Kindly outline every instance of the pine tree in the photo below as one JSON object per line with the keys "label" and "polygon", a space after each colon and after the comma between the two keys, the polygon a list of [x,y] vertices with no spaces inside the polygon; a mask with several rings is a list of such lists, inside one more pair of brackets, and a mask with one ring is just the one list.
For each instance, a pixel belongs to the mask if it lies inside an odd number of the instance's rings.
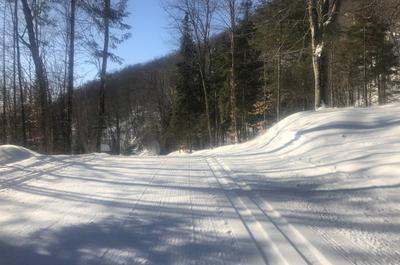
{"label": "pine tree", "polygon": [[[387,37],[388,25],[381,20],[374,12],[367,15],[363,14],[356,14],[352,23],[345,36],[343,51],[340,55],[341,58],[351,57],[349,68],[353,70],[352,83],[358,87],[357,97],[360,98],[358,104],[368,106],[372,104],[372,100],[371,96],[373,87],[377,87],[378,103],[385,103],[385,81],[393,72],[393,67],[398,65],[398,59],[394,52],[394,45]],[[345,64],[342,60],[339,64]]]}
{"label": "pine tree", "polygon": [[196,54],[195,44],[193,40],[188,14],[186,14],[182,24],[182,33],[180,49],[180,54],[183,60],[177,66],[177,80],[176,91],[173,104],[173,112],[171,124],[174,132],[184,140],[188,149],[192,151],[195,134],[194,135],[195,129],[198,125],[200,120],[201,107],[199,95],[200,89],[198,85],[199,81],[197,77]]}
{"label": "pine tree", "polygon": [[260,84],[261,76],[260,70],[262,66],[260,59],[260,51],[256,49],[251,45],[251,41],[256,30],[255,23],[251,20],[250,13],[253,1],[247,0],[242,3],[241,11],[242,13],[242,18],[240,22],[240,26],[238,27],[236,45],[237,45],[236,60],[236,68],[238,89],[237,94],[237,104],[240,121],[240,140],[242,141],[248,139],[247,128],[251,118],[249,114],[254,111],[254,105],[257,99],[257,96],[260,92],[261,82]]}

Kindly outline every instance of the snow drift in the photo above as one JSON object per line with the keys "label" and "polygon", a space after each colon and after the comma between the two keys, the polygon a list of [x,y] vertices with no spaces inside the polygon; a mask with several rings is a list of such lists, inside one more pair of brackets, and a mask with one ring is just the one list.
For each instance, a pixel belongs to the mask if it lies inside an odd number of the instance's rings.
{"label": "snow drift", "polygon": [[[394,104],[390,105],[368,108],[325,109],[317,111],[302,112],[290,116],[275,125],[264,134],[251,141],[245,143],[196,152],[195,155],[207,156],[212,155],[236,157],[244,159],[260,159],[269,164],[272,158],[287,162],[290,171],[290,161],[303,161],[315,169],[310,172],[295,172],[302,175],[307,174],[310,178],[318,173],[325,172],[326,177],[335,178],[334,188],[361,187],[375,185],[393,185],[400,184],[400,104]],[[329,188],[328,182],[318,188]]]}
{"label": "snow drift", "polygon": [[[400,131],[400,104],[394,104],[379,107],[365,108],[325,109],[315,112],[313,111],[301,112],[294,114],[286,118],[271,128],[264,134],[251,141],[241,144],[226,146],[218,148],[196,152],[197,155],[231,153],[249,153],[258,154],[262,153],[295,154],[300,154],[294,151],[301,145],[303,152],[306,144],[310,148],[322,148],[327,149],[335,143],[341,144],[345,138],[349,143],[349,137],[353,140],[367,139],[372,135],[380,136],[380,140],[386,142],[384,138],[388,136],[396,137]],[[378,145],[381,142],[375,138],[370,144]],[[399,135],[396,139],[392,139],[392,143],[398,143],[400,139]],[[329,143],[328,147],[325,146]]]}
{"label": "snow drift", "polygon": [[12,163],[30,158],[36,156],[38,156],[38,154],[32,151],[22,147],[10,145],[1,145],[0,148],[0,165],[2,165]]}

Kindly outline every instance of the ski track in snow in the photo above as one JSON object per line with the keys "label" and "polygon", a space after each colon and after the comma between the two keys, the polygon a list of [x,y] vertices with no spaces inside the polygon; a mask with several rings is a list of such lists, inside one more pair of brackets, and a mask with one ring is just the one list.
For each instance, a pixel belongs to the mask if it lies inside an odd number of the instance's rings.
{"label": "ski track in snow", "polygon": [[[77,156],[44,156],[10,147],[0,148],[0,164],[0,265],[104,265],[108,264],[201,265],[265,265],[315,265],[360,264],[365,265],[400,264],[400,197],[398,173],[400,162],[398,132],[400,107],[382,108],[375,109],[371,116],[362,116],[369,110],[332,110],[294,115],[276,126],[268,133],[257,140],[240,145],[199,152],[193,155],[157,157],[118,157],[96,154]],[[349,126],[349,119],[361,120],[357,130]],[[384,120],[381,125],[377,124],[380,119]],[[17,152],[18,157],[13,157],[13,152]]]}

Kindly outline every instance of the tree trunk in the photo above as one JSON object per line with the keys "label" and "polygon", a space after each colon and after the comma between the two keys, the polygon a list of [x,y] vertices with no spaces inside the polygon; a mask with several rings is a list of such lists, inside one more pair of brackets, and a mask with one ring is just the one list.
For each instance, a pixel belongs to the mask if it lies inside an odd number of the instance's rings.
{"label": "tree trunk", "polygon": [[349,98],[349,104],[347,105],[351,106],[354,106],[354,99],[355,95],[354,95],[355,93],[353,83],[352,85],[351,73],[349,73],[348,80],[348,90],[349,96],[348,100]]}
{"label": "tree trunk", "polygon": [[[245,105],[246,103],[245,92],[245,87],[244,85],[241,89],[242,91],[241,104],[242,108],[241,115],[242,116],[241,123],[241,130],[239,138],[240,141],[246,141],[247,139],[247,126],[246,121],[247,117],[246,114],[246,109]],[[246,54],[245,52],[244,58],[244,62],[246,62]]]}
{"label": "tree trunk", "polygon": [[[187,98],[187,114],[188,129],[189,127],[188,134],[187,143],[187,147],[189,150],[191,154],[192,152],[192,133],[191,114],[191,96],[190,94]],[[187,88],[190,89],[192,88]]]}
{"label": "tree trunk", "polygon": [[38,87],[39,88],[40,106],[41,125],[42,141],[41,143],[43,152],[48,153],[49,151],[49,140],[50,136],[49,131],[50,131],[47,111],[48,107],[48,100],[47,96],[48,90],[48,85],[47,78],[42,59],[39,52],[39,49],[34,29],[32,13],[27,0],[21,0],[23,6],[23,10],[26,22],[26,27],[28,32],[29,42],[29,47],[35,66],[35,71]]}
{"label": "tree trunk", "polygon": [[280,120],[280,113],[281,93],[281,56],[282,36],[282,26],[280,21],[279,24],[279,42],[277,64],[277,93],[276,112],[276,117],[278,123]]}
{"label": "tree trunk", "polygon": [[17,60],[17,64],[18,78],[20,97],[21,119],[22,141],[22,145],[25,146],[27,145],[26,124],[25,103],[23,84],[22,78],[23,78],[22,74],[21,59],[20,49],[19,38],[19,30],[18,5],[18,1],[15,1],[14,11],[15,21],[15,34],[16,44]]}
{"label": "tree trunk", "polygon": [[[12,134],[12,141],[15,145],[16,144],[18,143],[18,139],[17,132],[18,131],[17,126],[17,80],[16,82],[17,75],[16,70],[17,72],[16,66],[17,62],[16,47],[16,26],[15,11],[12,17],[13,25],[13,77],[12,81],[13,93],[13,119],[12,124],[13,122],[12,129],[13,127]],[[10,4],[10,10],[12,11],[13,9],[11,3]]]}
{"label": "tree trunk", "polygon": [[205,99],[206,116],[207,120],[207,124],[209,141],[210,146],[212,146],[213,145],[212,138],[211,124],[209,106],[208,97],[207,88],[203,71],[201,68],[201,65],[199,64],[201,80],[202,84],[203,92]]}
{"label": "tree trunk", "polygon": [[327,101],[328,74],[327,60],[324,48],[320,54],[318,46],[322,48],[323,44],[318,44],[313,49],[313,55],[312,57],[314,73],[315,80],[314,78],[315,101],[315,108],[321,107],[325,105]]}
{"label": "tree trunk", "polygon": [[236,0],[229,0],[230,17],[231,29],[230,35],[231,41],[231,60],[230,83],[230,104],[231,132],[231,136],[233,143],[238,143],[238,138],[237,117],[237,110],[236,93],[237,89],[236,76],[236,67],[235,63],[236,47],[235,37],[236,25]]}
{"label": "tree trunk", "polygon": [[7,115],[6,111],[7,101],[6,80],[6,58],[5,60],[6,52],[6,48],[5,41],[6,35],[5,37],[6,27],[6,3],[4,3],[3,18],[3,31],[2,52],[3,50],[2,56],[3,62],[2,60],[3,72],[3,111],[2,124],[2,128],[3,144],[7,144]]}
{"label": "tree trunk", "polygon": [[363,90],[364,106],[367,107],[368,105],[368,99],[367,82],[368,84],[367,77],[367,62],[366,43],[366,30],[364,26],[363,31]]}
{"label": "tree trunk", "polygon": [[214,93],[214,111],[215,115],[214,126],[215,126],[214,133],[214,145],[217,146],[219,145],[219,130],[218,117],[219,119],[218,110],[218,102],[217,91],[215,88]]}
{"label": "tree trunk", "polygon": [[328,27],[335,22],[341,1],[339,0],[308,0],[309,21],[311,33],[312,59],[313,62],[314,76],[315,104],[315,108],[319,108],[325,103],[327,103],[328,73],[328,69],[326,51],[324,39]]}
{"label": "tree trunk", "polygon": [[382,104],[386,104],[386,86],[387,76],[385,75],[383,75],[382,80]]}
{"label": "tree trunk", "polygon": [[278,72],[277,81],[277,99],[276,108],[277,122],[281,121],[280,120],[280,111],[281,93],[281,50],[280,47],[278,51],[277,74]]}
{"label": "tree trunk", "polygon": [[311,32],[312,59],[314,74],[314,79],[315,109],[321,107],[321,95],[322,85],[321,56],[323,47],[323,43],[321,43],[321,31],[319,27],[318,18],[318,14],[316,5],[317,5],[315,0],[308,0],[309,19]]}
{"label": "tree trunk", "polygon": [[376,81],[378,92],[378,104],[380,105],[384,104],[382,102],[382,87],[381,89],[382,81],[381,74],[378,74],[375,79]]}
{"label": "tree trunk", "polygon": [[264,96],[263,102],[264,106],[263,107],[263,129],[266,129],[267,127],[266,115],[267,97],[267,86],[268,82],[267,77],[267,66],[266,55],[264,52],[263,59],[263,83],[264,81],[263,88],[263,98]]}
{"label": "tree trunk", "polygon": [[329,99],[330,107],[334,107],[335,105],[335,94],[336,94],[334,90],[335,90],[334,81],[334,46],[333,41],[331,41],[330,50],[329,70],[329,82],[330,100]]}
{"label": "tree trunk", "polygon": [[70,14],[69,37],[68,68],[68,72],[67,95],[67,102],[66,125],[66,131],[65,148],[66,146],[65,152],[69,154],[72,152],[72,116],[73,106],[72,98],[73,100],[74,78],[74,58],[75,36],[75,18],[76,0],[70,0]]}
{"label": "tree trunk", "polygon": [[116,147],[115,145],[116,150],[116,154],[119,155],[121,154],[121,133],[120,116],[118,110],[116,113]]}
{"label": "tree trunk", "polygon": [[100,76],[100,90],[99,105],[98,122],[96,142],[96,151],[101,153],[101,145],[103,132],[105,125],[105,98],[106,80],[107,62],[108,58],[109,40],[109,30],[110,8],[110,0],[104,0],[104,15],[103,19],[104,23],[104,43],[102,55],[102,66]]}

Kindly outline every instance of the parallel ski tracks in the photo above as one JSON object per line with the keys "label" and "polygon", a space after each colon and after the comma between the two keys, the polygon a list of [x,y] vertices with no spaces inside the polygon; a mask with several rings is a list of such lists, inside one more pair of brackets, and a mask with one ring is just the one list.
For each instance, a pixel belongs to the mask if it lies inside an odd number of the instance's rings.
{"label": "parallel ski tracks", "polygon": [[191,186],[198,188],[198,191],[194,191],[192,198],[191,205],[193,205],[193,210],[196,214],[193,218],[195,230],[194,236],[196,245],[200,244],[212,248],[215,252],[210,255],[204,256],[203,253],[197,253],[198,257],[194,257],[193,264],[202,265],[207,265],[211,264],[218,265],[245,265],[253,263],[243,263],[241,252],[237,245],[238,240],[232,232],[233,231],[230,220],[231,216],[236,216],[228,213],[233,209],[226,209],[225,206],[228,202],[224,196],[220,194],[219,189],[216,189],[216,182],[214,176],[210,172],[207,162],[201,158],[197,157],[190,159],[191,182]]}
{"label": "parallel ski tracks", "polygon": [[[35,169],[28,169],[28,167],[18,166],[17,164],[13,164],[9,166],[3,166],[6,172],[0,172],[2,174],[6,175],[10,175],[17,174],[13,177],[9,177],[4,180],[0,179],[0,191],[12,188],[25,183],[41,178],[41,177],[73,165],[76,161],[73,160],[69,161],[64,161],[56,159],[47,159],[42,162],[38,165],[33,164]],[[83,159],[81,162],[89,162],[95,159],[93,157],[88,157]],[[47,166],[52,163],[52,166]],[[21,176],[17,173],[22,173]],[[43,167],[43,169],[39,168]]]}
{"label": "parallel ski tracks", "polygon": [[[258,259],[252,260],[251,264],[288,265],[292,264],[301,265],[319,264],[322,265],[333,265],[330,261],[317,249],[294,227],[283,217],[267,202],[258,195],[245,183],[238,181],[233,178],[234,173],[222,162],[218,158],[212,157],[207,157],[206,160],[218,184],[223,191],[239,218],[241,222],[239,230],[245,229],[252,240],[258,251]],[[241,248],[246,247],[249,251],[250,245],[243,246],[242,244]]]}
{"label": "parallel ski tracks", "polygon": [[[269,265],[308,265],[312,264],[331,265],[344,264],[328,256],[325,256],[315,247],[262,197],[248,185],[218,157],[203,157],[197,156],[183,159],[178,162],[165,158],[157,161],[151,171],[146,171],[146,180],[142,187],[121,187],[124,193],[135,192],[124,199],[129,199],[129,206],[116,216],[109,216],[103,220],[113,222],[123,230],[140,224],[147,220],[164,220],[167,226],[160,228],[163,233],[148,253],[128,252],[109,247],[101,249],[95,257],[101,263],[120,260],[129,260],[131,264],[146,260],[151,263],[151,253],[159,253],[165,251],[165,245],[169,246],[167,257],[174,261],[174,264],[202,264]],[[62,170],[56,162],[55,167],[39,168],[23,172],[27,182],[34,179],[30,174],[41,173],[45,175]],[[52,230],[54,226],[69,224],[63,219],[74,212],[72,208],[60,219],[44,227],[43,231]],[[96,223],[100,218],[96,214],[87,219],[87,223]],[[60,165],[74,165],[74,160]],[[92,161],[93,157],[89,157],[84,162]],[[85,187],[76,187],[79,192]],[[180,220],[174,225],[172,220]],[[78,204],[84,206],[85,202]]]}
{"label": "parallel ski tracks", "polygon": [[[131,208],[128,212],[126,216],[122,219],[119,225],[123,227],[127,226],[128,224],[137,213],[137,207],[142,201],[144,197],[150,188],[151,185],[155,183],[155,180],[159,177],[159,173],[163,168],[165,165],[165,161],[161,159],[159,166],[156,168],[154,170],[147,185],[145,186],[132,204]],[[114,257],[118,256],[118,253],[114,253],[115,249],[106,248],[102,253],[99,258],[102,262],[103,261],[108,257]],[[166,189],[164,187],[163,192],[164,195],[159,202],[161,206],[165,197],[165,191]]]}

